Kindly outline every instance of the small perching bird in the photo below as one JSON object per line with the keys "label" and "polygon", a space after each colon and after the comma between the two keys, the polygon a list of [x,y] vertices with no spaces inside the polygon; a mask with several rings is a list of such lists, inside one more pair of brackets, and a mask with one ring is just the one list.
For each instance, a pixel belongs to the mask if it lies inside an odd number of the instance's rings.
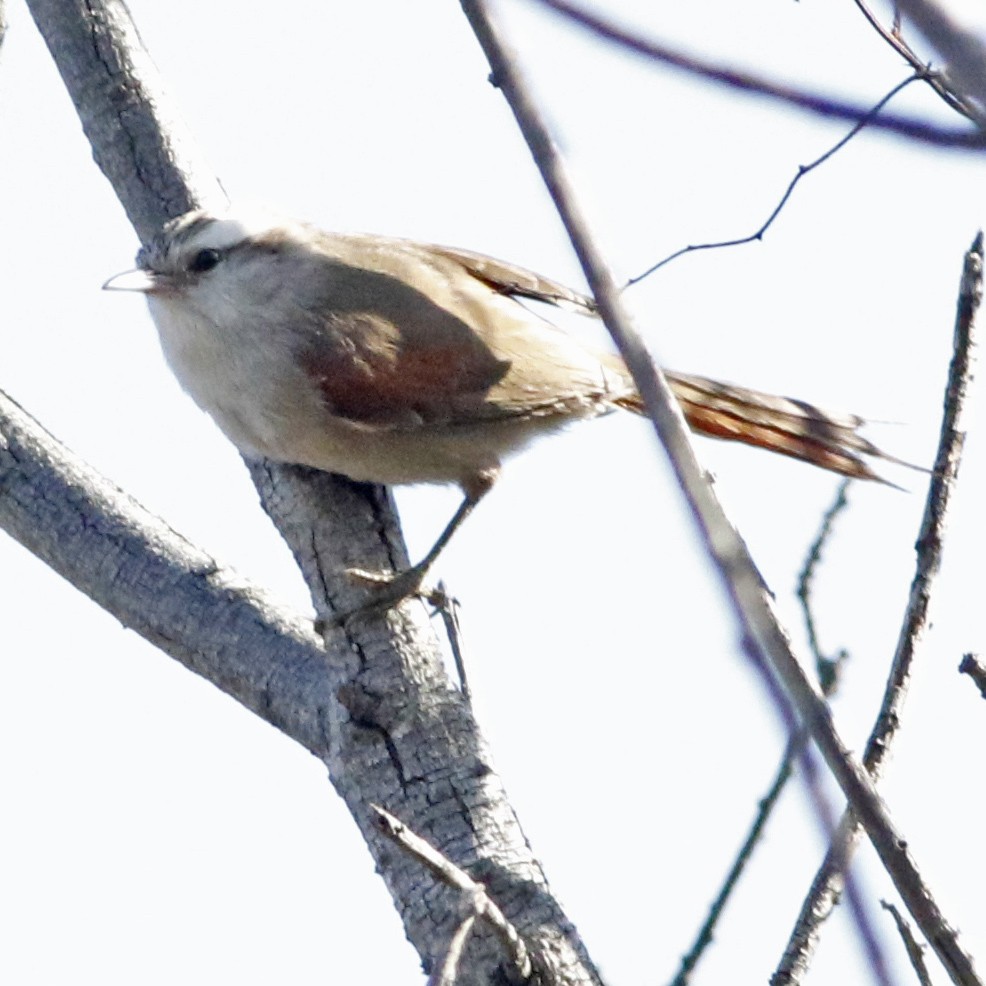
{"label": "small perching bird", "polygon": [[[459,525],[495,482],[503,458],[576,419],[596,416],[618,408],[642,413],[642,402],[621,358],[590,348],[528,309],[517,299],[532,299],[594,315],[593,300],[529,271],[476,253],[376,235],[329,233],[292,220],[192,211],[170,222],[138,256],[138,269],[111,278],[104,287],[145,293],[165,357],[182,386],[245,455],[310,466],[357,480],[386,484],[455,483],[463,490],[463,502],[431,550],[411,570],[378,579],[390,586],[381,597],[390,604],[413,592]],[[877,480],[862,456],[889,458],[857,432],[864,420],[854,415],[834,415],[806,403],[690,375],[665,372],[690,427],[698,433],[759,446],[847,476]]]}

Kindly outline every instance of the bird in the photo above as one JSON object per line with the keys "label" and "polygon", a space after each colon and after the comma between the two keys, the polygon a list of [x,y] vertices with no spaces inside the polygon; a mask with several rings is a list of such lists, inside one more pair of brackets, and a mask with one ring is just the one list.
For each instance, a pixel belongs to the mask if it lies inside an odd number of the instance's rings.
{"label": "bird", "polygon": [[[493,488],[504,459],[572,422],[620,410],[644,414],[643,402],[621,357],[587,345],[531,309],[530,300],[592,316],[597,310],[592,298],[524,268],[471,251],[375,234],[327,232],[308,223],[233,206],[224,211],[193,210],[170,221],[138,252],[136,268],[109,279],[103,288],[144,293],[167,362],[182,387],[244,455],[311,467],[360,481],[392,485],[429,483],[458,485],[464,498],[433,546],[417,564],[399,573],[350,572],[377,588],[384,609],[419,591],[427,572],[474,507]],[[865,458],[892,459],[859,433],[863,417],[827,412],[812,404],[690,374],[665,370],[666,380],[693,432],[766,449],[848,477],[880,481]]]}

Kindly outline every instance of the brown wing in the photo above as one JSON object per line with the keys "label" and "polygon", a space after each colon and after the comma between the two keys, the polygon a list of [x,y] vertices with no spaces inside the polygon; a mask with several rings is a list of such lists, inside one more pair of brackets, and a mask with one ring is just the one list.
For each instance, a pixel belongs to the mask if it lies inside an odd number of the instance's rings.
{"label": "brown wing", "polygon": [[597,309],[594,299],[527,269],[474,252],[440,246],[428,247],[434,254],[451,259],[474,277],[489,286],[498,293],[513,297],[523,297],[540,301],[584,315],[597,315]]}
{"label": "brown wing", "polygon": [[[313,332],[304,359],[330,410],[372,427],[409,428],[524,417],[588,414],[614,405],[641,412],[641,404],[620,358],[593,352],[512,300],[520,295],[594,314],[592,300],[531,272],[477,253],[371,236],[326,237],[327,266],[314,279],[324,292],[316,309],[333,311],[332,318]],[[665,374],[690,426],[698,433],[761,447],[850,477],[879,479],[860,456],[891,458],[856,432],[863,422],[858,416],[832,414],[809,404],[695,376],[670,372]]]}
{"label": "brown wing", "polygon": [[599,357],[513,300],[514,294],[584,308],[592,303],[560,285],[523,270],[480,255],[380,237],[327,236],[324,255],[309,284],[319,295],[309,309],[332,313],[306,335],[300,358],[333,413],[373,427],[410,428],[430,424],[463,424],[483,420],[578,413],[628,391],[625,380],[603,369]]}

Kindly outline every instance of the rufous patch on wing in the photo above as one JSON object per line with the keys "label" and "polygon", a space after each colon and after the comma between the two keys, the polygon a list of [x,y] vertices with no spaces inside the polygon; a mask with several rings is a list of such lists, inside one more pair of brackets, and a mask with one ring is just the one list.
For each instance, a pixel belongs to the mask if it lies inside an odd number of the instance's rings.
{"label": "rufous patch on wing", "polygon": [[[418,423],[440,423],[473,407],[478,411],[491,388],[509,371],[509,362],[497,358],[468,330],[458,334],[443,333],[424,343],[421,337],[399,332],[390,323],[366,314],[350,316],[347,349],[325,345],[312,346],[302,356],[303,367],[317,386],[329,411],[352,421],[381,427],[411,427]],[[360,331],[353,331],[358,320]]]}

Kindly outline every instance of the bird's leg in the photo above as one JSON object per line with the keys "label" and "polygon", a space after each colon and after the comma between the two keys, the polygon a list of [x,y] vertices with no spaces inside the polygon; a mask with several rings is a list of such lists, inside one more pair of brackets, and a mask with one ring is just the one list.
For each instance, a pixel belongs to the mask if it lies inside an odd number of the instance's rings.
{"label": "bird's leg", "polygon": [[427,573],[458,528],[466,520],[478,501],[466,495],[457,510],[432,547],[420,561],[411,567],[399,573],[373,572],[355,568],[346,569],[346,574],[354,580],[372,586],[387,587],[387,600],[394,603],[417,592]]}
{"label": "bird's leg", "polygon": [[462,484],[464,497],[456,511],[431,548],[419,562],[404,571],[396,573],[374,572],[353,568],[346,569],[346,574],[352,579],[375,589],[374,595],[365,605],[342,617],[341,622],[355,615],[389,609],[410,596],[422,594],[422,586],[425,576],[456,532],[486,493],[491,489],[498,471],[491,469],[478,473]]}

